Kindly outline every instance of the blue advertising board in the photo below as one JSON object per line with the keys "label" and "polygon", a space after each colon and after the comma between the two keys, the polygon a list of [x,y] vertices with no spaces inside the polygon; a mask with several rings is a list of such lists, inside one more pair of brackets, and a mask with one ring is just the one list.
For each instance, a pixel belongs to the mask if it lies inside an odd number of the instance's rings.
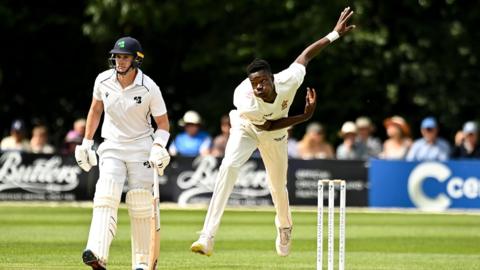
{"label": "blue advertising board", "polygon": [[369,205],[372,207],[403,207],[418,208],[423,210],[436,211],[440,211],[452,208],[460,208],[465,209],[469,208],[480,209],[480,161],[459,161],[437,162],[415,162],[397,161],[377,160],[375,159],[370,161],[369,176]]}

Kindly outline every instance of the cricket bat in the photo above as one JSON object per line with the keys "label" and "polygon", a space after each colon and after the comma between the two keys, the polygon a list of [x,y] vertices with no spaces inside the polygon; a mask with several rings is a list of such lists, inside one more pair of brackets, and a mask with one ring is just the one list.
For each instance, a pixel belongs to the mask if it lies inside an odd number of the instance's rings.
{"label": "cricket bat", "polygon": [[160,251],[160,218],[159,199],[160,201],[159,194],[159,186],[158,173],[155,167],[153,169],[154,178],[153,191],[153,198],[152,200],[153,208],[150,225],[151,236],[149,248],[149,260],[148,264],[149,270],[156,270]]}

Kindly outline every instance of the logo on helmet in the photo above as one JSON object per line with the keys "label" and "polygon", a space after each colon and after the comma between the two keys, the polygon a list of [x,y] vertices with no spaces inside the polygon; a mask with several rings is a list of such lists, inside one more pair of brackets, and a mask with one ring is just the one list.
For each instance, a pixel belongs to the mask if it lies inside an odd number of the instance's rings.
{"label": "logo on helmet", "polygon": [[126,55],[130,55],[134,56],[134,60],[130,68],[139,68],[142,62],[144,57],[142,48],[139,42],[135,39],[131,37],[123,37],[116,41],[113,49],[109,52],[111,55],[109,59],[109,65],[112,69],[116,67],[116,63],[115,56],[119,54]]}

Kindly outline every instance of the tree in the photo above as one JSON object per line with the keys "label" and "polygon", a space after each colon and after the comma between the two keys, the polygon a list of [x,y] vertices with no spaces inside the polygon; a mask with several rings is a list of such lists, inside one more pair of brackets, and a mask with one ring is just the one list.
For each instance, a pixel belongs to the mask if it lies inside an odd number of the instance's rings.
{"label": "tree", "polygon": [[[232,94],[236,85],[245,78],[244,67],[255,57],[266,58],[277,72],[290,64],[305,46],[331,31],[339,13],[348,2],[327,1],[259,0],[236,1],[232,0],[146,1],[122,0],[91,0],[73,7],[50,0],[52,8],[45,8],[46,4],[25,6],[12,1],[0,4],[0,29],[13,41],[6,44],[8,54],[0,60],[0,87],[1,123],[6,123],[16,116],[45,118],[55,129],[63,132],[75,116],[85,115],[91,98],[91,89],[95,75],[106,67],[108,52],[118,37],[131,34],[140,40],[146,52],[145,62],[142,67],[161,87],[167,102],[171,119],[176,122],[187,109],[195,109],[203,115],[210,131],[217,131],[219,116],[232,109]],[[451,137],[464,121],[480,118],[475,108],[480,101],[477,92],[479,78],[479,50],[474,49],[480,38],[476,26],[480,11],[473,1],[444,0],[394,1],[363,0],[353,3],[355,31],[325,50],[309,66],[305,82],[300,91],[309,86],[317,88],[319,103],[314,119],[324,123],[328,128],[331,140],[337,140],[336,132],[344,121],[363,115],[370,116],[375,123],[381,123],[384,118],[396,114],[404,116],[412,125],[415,132],[423,116],[433,115],[438,117],[446,136]],[[294,112],[303,109],[303,98],[298,98],[290,111]],[[296,136],[303,132],[301,127],[296,130]],[[57,82],[52,84],[53,73]]]}

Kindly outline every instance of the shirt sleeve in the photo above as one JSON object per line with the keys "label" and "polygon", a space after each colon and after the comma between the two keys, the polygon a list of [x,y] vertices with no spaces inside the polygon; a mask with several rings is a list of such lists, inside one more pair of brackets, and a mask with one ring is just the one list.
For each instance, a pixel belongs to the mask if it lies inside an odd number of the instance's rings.
{"label": "shirt sleeve", "polygon": [[160,116],[166,114],[167,112],[166,106],[162,95],[160,90],[158,86],[154,85],[156,86],[151,89],[152,97],[152,99],[150,105],[150,109],[153,116]]}
{"label": "shirt sleeve", "polygon": [[100,89],[100,81],[101,83],[100,74],[95,80],[93,91],[93,98],[95,98],[97,100],[102,100],[102,95]]}
{"label": "shirt sleeve", "polygon": [[249,106],[253,97],[253,90],[250,82],[247,77],[246,79],[241,82],[236,88],[234,91],[233,103],[234,105],[237,109],[241,109]]}
{"label": "shirt sleeve", "polygon": [[287,86],[284,88],[289,89],[289,92],[294,93],[295,93],[298,88],[300,87],[303,82],[306,72],[306,67],[301,64],[294,62],[286,69],[275,75],[275,81],[280,84]]}
{"label": "shirt sleeve", "polygon": [[349,154],[343,144],[343,143],[337,147],[336,154],[337,159],[349,159]]}
{"label": "shirt sleeve", "polygon": [[405,159],[407,160],[405,161],[415,161],[416,157],[416,152],[418,147],[418,143],[414,143],[409,150],[407,154]]}
{"label": "shirt sleeve", "polygon": [[205,138],[201,144],[199,148],[200,153],[207,150],[211,148],[212,144],[212,140],[210,136],[209,136],[205,137]]}
{"label": "shirt sleeve", "polygon": [[439,160],[442,161],[447,161],[449,159],[451,151],[452,151],[448,142],[444,140],[441,140],[441,144]]}

